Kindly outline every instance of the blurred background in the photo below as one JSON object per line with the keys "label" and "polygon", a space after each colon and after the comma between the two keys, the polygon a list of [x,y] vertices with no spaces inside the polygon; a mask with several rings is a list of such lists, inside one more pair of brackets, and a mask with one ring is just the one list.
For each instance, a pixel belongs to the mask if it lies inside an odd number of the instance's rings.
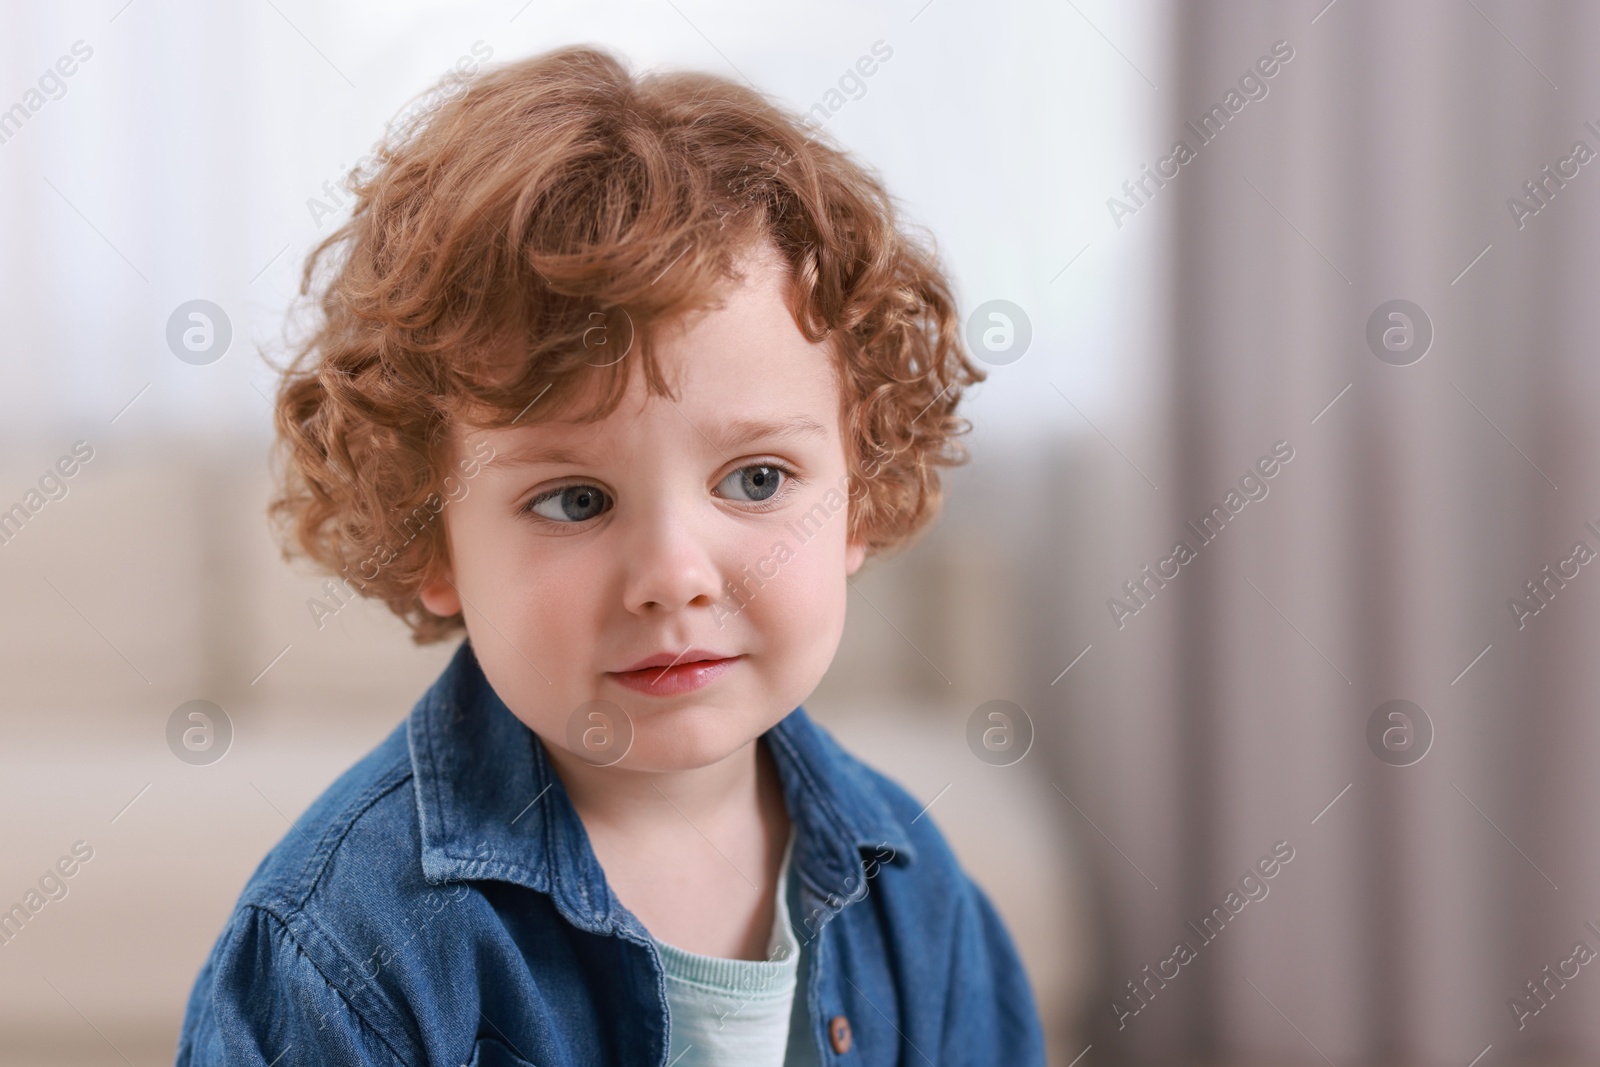
{"label": "blurred background", "polygon": [[[345,216],[344,176],[417,96],[452,73],[582,40],[612,47],[639,67],[697,67],[752,82],[858,153],[937,240],[990,379],[972,393],[971,463],[949,475],[946,513],[922,543],[859,574],[839,658],[806,707],[852,750],[918,795],[1008,922],[1028,965],[1056,1064],[1577,1064],[1600,1060],[1600,870],[1596,635],[1600,594],[1600,367],[1594,306],[1600,215],[1600,7],[1501,0],[907,2],[747,6],[719,0],[608,3],[112,0],[48,6],[7,3],[0,45],[0,597],[0,909],[22,901],[62,856],[93,854],[0,950],[0,1064],[170,1063],[189,988],[246,877],[306,804],[405,716],[452,648],[416,649],[382,607],[357,602],[316,623],[320,576],[281,564],[265,526],[272,375],[303,256]],[[191,699],[220,706],[233,733],[224,759],[193,766],[168,748],[168,719]],[[999,699],[1033,741],[1006,766],[967,746],[969,720]],[[196,300],[232,333],[202,362],[169,337],[169,321]]]}

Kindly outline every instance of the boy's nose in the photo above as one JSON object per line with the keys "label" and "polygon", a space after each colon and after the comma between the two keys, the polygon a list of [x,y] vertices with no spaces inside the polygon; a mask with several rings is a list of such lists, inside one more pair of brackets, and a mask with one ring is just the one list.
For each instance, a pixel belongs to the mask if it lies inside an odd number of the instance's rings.
{"label": "boy's nose", "polygon": [[676,611],[686,607],[709,607],[724,594],[722,576],[705,538],[695,529],[693,522],[681,516],[658,514],[649,521],[642,523],[625,542],[623,566],[625,575],[624,598],[626,609],[636,614]]}

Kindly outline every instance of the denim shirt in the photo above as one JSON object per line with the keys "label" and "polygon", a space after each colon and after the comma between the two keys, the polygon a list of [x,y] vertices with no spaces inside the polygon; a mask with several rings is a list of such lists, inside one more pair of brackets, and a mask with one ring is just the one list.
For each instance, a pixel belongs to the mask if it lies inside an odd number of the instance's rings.
{"label": "denim shirt", "polygon": [[[316,799],[251,876],[190,994],[176,1064],[293,1067],[354,1064],[668,1067],[669,1015],[662,963],[646,927],[614,895],[540,738],[513,716],[488,683],[467,641],[399,728]],[[1042,1066],[1044,1042],[1033,996],[1011,939],[989,900],[964,871],[923,807],[901,787],[846,752],[801,706],[763,735],[773,755],[795,833],[792,861],[800,908],[790,919],[809,961],[797,990],[820,1064]]]}

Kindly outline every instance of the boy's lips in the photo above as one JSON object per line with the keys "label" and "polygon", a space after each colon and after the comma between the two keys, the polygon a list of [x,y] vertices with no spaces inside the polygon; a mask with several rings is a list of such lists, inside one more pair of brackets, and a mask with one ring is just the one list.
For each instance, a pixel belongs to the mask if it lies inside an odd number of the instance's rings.
{"label": "boy's lips", "polygon": [[[676,664],[668,665],[669,661],[626,671],[608,672],[618,683],[641,693],[666,696],[694,691],[710,684],[733,668],[742,656],[690,659],[692,652],[680,657]],[[708,657],[714,654],[701,653]]]}
{"label": "boy's lips", "polygon": [[651,655],[627,667],[610,673],[623,673],[641,671],[652,667],[661,668],[699,661],[709,661],[730,658],[727,654],[694,647],[678,651],[662,651]]}

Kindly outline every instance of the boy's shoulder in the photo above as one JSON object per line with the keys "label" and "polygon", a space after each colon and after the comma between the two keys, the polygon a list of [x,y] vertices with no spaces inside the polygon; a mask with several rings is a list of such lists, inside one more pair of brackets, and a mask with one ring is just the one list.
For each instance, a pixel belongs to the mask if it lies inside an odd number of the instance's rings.
{"label": "boy's shoulder", "polygon": [[418,825],[406,723],[402,722],[381,742],[342,773],[308,807],[260,863],[242,891],[237,908],[262,908],[285,919],[316,901],[345,896],[355,883],[368,888],[364,895],[370,897],[372,886],[405,889],[412,880],[406,876],[415,865]]}
{"label": "boy's shoulder", "polygon": [[[383,741],[349,767],[318,796],[266,856],[247,883],[234,910],[263,909],[286,923],[294,915],[307,914],[311,923],[342,936],[364,921],[389,926],[406,922],[417,902],[452,888],[447,883],[477,872],[478,861],[493,850],[476,831],[490,829],[502,836],[497,845],[530,829],[532,819],[517,823],[501,802],[488,811],[484,794],[504,802],[503,792],[527,789],[528,761],[513,754],[527,749],[527,731],[500,707],[500,715],[482,705],[485,683],[465,642],[447,667]],[[502,778],[505,790],[493,787]]]}
{"label": "boy's shoulder", "polygon": [[[179,1048],[180,1065],[229,1061],[285,1025],[301,1045],[312,1035],[347,1033],[349,1042],[364,1041],[345,1050],[359,1060],[411,1062],[399,1049],[425,1040],[400,988],[408,934],[430,913],[424,902],[441,894],[425,880],[418,862],[419,824],[406,726],[404,721],[325,789],[266,855],[245,884],[191,992]],[[264,1062],[286,1050],[261,1047]]]}

